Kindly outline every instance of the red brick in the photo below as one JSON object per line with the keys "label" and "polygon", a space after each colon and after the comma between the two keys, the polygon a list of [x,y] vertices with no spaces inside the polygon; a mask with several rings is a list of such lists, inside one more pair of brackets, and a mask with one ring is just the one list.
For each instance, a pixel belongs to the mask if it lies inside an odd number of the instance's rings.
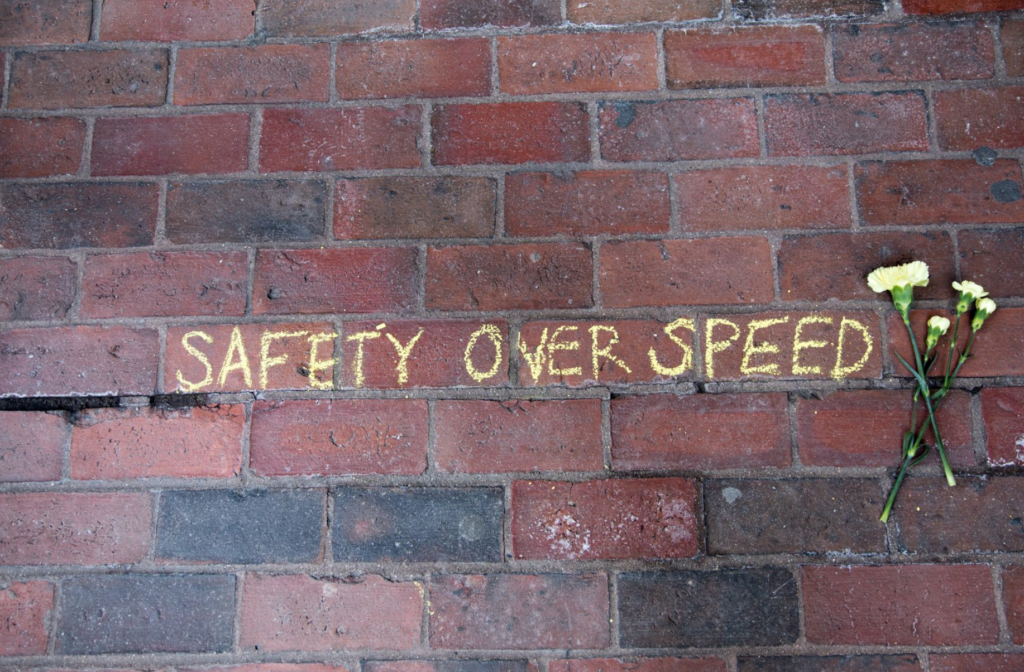
{"label": "red brick", "polygon": [[0,0],[0,46],[43,45],[88,42],[92,19],[92,0],[33,0],[29,2],[22,0]]}
{"label": "red brick", "polygon": [[1002,571],[1003,591],[1003,599],[1009,628],[1015,644],[1024,644],[1024,566],[1009,566]]}
{"label": "red brick", "polygon": [[202,0],[105,0],[102,7],[100,38],[105,41],[216,41],[243,40],[254,33],[256,4],[254,0],[223,0],[213,3]]}
{"label": "red brick", "polygon": [[1020,261],[1024,256],[1024,229],[1017,228],[1013,229],[980,232],[962,231],[958,233],[958,246],[962,274],[985,287],[993,297],[1024,295],[1024,274],[1019,273]]}
{"label": "red brick", "polygon": [[4,96],[4,92],[6,92],[6,53],[0,52],[0,70],[4,74],[0,74],[0,103],[2,103]]}
{"label": "red brick", "polygon": [[895,233],[858,232],[784,237],[777,257],[782,300],[793,301],[801,300],[824,301],[829,299],[850,300],[873,300],[882,305],[892,305],[888,294],[876,294],[867,286],[866,276],[876,268],[901,264],[917,259],[929,265],[931,280],[928,287],[915,288],[915,299],[944,299],[949,297],[948,289],[954,277],[952,240],[945,232]]}
{"label": "red brick", "polygon": [[654,33],[591,33],[579,34],[518,35],[498,38],[497,60],[501,91],[514,95],[583,92],[610,92],[654,90],[658,87],[656,42]]}
{"label": "red brick", "polygon": [[566,574],[536,575],[495,574],[491,575],[453,575],[436,578],[430,588],[430,640],[432,648],[451,649],[598,649],[610,645],[607,577],[603,574],[570,575]]}
{"label": "red brick", "polygon": [[676,0],[567,0],[567,12],[569,21],[578,24],[618,24],[652,22],[671,22],[718,18],[722,13],[721,4],[713,0],[694,0],[687,2],[680,2]]}
{"label": "red brick", "polygon": [[245,312],[248,281],[248,254],[240,252],[169,252],[93,255],[86,258],[82,287],[81,317],[89,318],[138,317],[163,317],[193,315],[241,316]]}
{"label": "red brick", "polygon": [[997,622],[990,567],[984,565],[908,565],[877,567],[804,567],[803,574],[807,640],[813,644],[931,646],[954,646],[972,644],[995,644],[999,639],[999,626]]}
{"label": "red brick", "polygon": [[549,665],[550,672],[726,672],[727,666],[724,660],[716,658],[642,658],[628,661],[609,658],[553,660]]}
{"label": "red brick", "polygon": [[1024,465],[1024,388],[996,388],[982,390],[981,395],[988,461],[990,466],[999,467]]}
{"label": "red brick", "polygon": [[331,664],[319,664],[315,663],[301,664],[269,663],[254,663],[250,664],[207,668],[200,668],[182,669],[182,672],[348,672],[348,669],[341,665]]}
{"label": "red brick", "polygon": [[388,176],[362,179],[342,179],[337,182],[334,204],[334,237],[341,239],[365,239],[490,237],[494,234],[496,190],[494,179],[454,176],[420,177]]}
{"label": "red brick", "polygon": [[1024,2],[1020,0],[905,0],[904,11],[910,14],[956,14],[982,12],[993,12],[1010,11],[1024,9]]}
{"label": "red brick", "polygon": [[432,247],[427,250],[426,304],[428,308],[442,310],[495,310],[585,308],[592,305],[592,261],[590,247],[577,243],[516,245]]}
{"label": "red brick", "polygon": [[303,575],[282,575],[250,574],[245,577],[241,590],[240,631],[240,648],[249,651],[303,651],[400,650],[416,648],[419,644],[422,615],[423,589],[419,582],[395,582],[373,575],[362,576],[349,581],[319,580]]}
{"label": "red brick", "polygon": [[929,658],[931,672],[1012,672],[1024,668],[1024,654],[977,653],[971,654],[932,654]]}
{"label": "red brick", "polygon": [[788,467],[791,460],[786,394],[771,394],[713,395],[702,394],[686,397],[660,395],[614,398],[611,407],[612,463],[614,470],[635,470],[720,469],[754,467]]}
{"label": "red brick", "polygon": [[839,80],[848,82],[979,79],[991,78],[994,73],[994,45],[991,31],[982,23],[905,23],[899,24],[855,25],[838,28],[834,33],[834,61],[836,76]]}
{"label": "red brick", "polygon": [[513,236],[594,235],[617,235],[637,233],[667,233],[670,219],[669,184],[667,174],[650,171],[593,170],[573,172],[529,172],[508,174],[505,181],[505,230]]}
{"label": "red brick", "polygon": [[31,119],[0,118],[0,178],[35,177],[75,174],[80,165],[85,138],[85,124],[81,119],[51,117]]}
{"label": "red brick", "polygon": [[653,558],[660,559],[693,557],[699,552],[696,512],[697,487],[695,481],[681,478],[647,478],[643,479],[608,479],[573,483],[552,481],[515,481],[512,485],[512,548],[516,559],[541,560],[575,560]]}
{"label": "red brick", "polygon": [[439,30],[463,27],[498,26],[517,27],[549,25],[561,22],[560,9],[558,0],[420,0],[420,23],[425,30]]}
{"label": "red brick", "polygon": [[168,78],[168,52],[162,49],[140,51],[117,50],[101,51],[64,51],[20,53],[13,58],[10,80],[11,84],[8,106],[14,108],[54,109],[101,107],[146,107],[159,106],[165,102]]}
{"label": "red brick", "polygon": [[11,583],[0,586],[0,656],[42,655],[46,653],[48,634],[54,603],[54,586],[46,581],[29,581],[25,582]]}
{"label": "red brick", "polygon": [[1020,114],[1024,101],[1024,86],[958,90],[935,92],[934,99],[939,145],[945,150],[973,150],[981,146],[996,148],[1015,148],[1024,146],[1024,115]]}
{"label": "red brick", "polygon": [[90,565],[135,563],[146,557],[151,535],[151,510],[149,493],[18,493],[0,495],[0,565],[35,565],[68,564]]}
{"label": "red brick", "polygon": [[151,394],[155,389],[158,353],[157,331],[150,329],[135,329],[121,326],[111,327],[78,326],[40,329],[17,329],[0,333],[0,353],[5,361],[0,370],[0,395],[42,396]]}
{"label": "red brick", "polygon": [[[163,390],[186,392],[232,392],[257,389],[305,389],[333,387],[333,372],[330,363],[334,346],[334,326],[326,323],[272,323],[233,326],[229,324],[168,327]],[[311,352],[314,338],[317,342],[317,360],[314,371]],[[267,343],[265,356],[263,352],[264,338]]]}
{"label": "red brick", "polygon": [[307,45],[272,45],[261,46],[182,49],[178,51],[175,75],[174,102],[178,105],[192,105],[234,103],[266,103],[304,101],[327,101],[329,97],[330,48],[327,44]]}
{"label": "red brick", "polygon": [[[735,304],[748,304],[772,301],[773,293],[771,250],[767,239],[758,237],[732,237],[684,240],[644,241],[612,243],[601,246],[599,281],[605,307]],[[742,267],[733,267],[735,259],[745,259]],[[728,275],[721,272],[724,267],[734,268]]]}
{"label": "red brick", "polygon": [[64,449],[67,443],[69,426],[64,418],[58,415],[39,412],[6,411],[0,414],[0,434],[5,438],[0,448],[0,482],[60,481]]}
{"label": "red brick", "polygon": [[[507,341],[508,325],[504,319],[490,320],[484,323],[473,321],[407,320],[394,321],[346,322],[343,326],[339,348],[343,364],[340,387],[390,388],[503,386],[508,384],[509,345]],[[400,369],[403,363],[399,349],[410,349],[404,364],[404,376]],[[472,368],[466,365],[467,348]]]}
{"label": "red brick", "polygon": [[278,250],[261,250],[257,253],[253,284],[253,314],[378,312],[413,308],[416,302],[416,250],[409,248],[348,248],[344,249]]}
{"label": "red brick", "polygon": [[434,161],[437,165],[456,164],[516,164],[530,162],[546,163],[589,160],[590,154],[588,114],[582,104],[553,102],[515,102],[506,103],[442,105],[435,108],[432,117]]}
{"label": "red brick", "polygon": [[[960,371],[960,377],[1024,376],[1024,308],[1011,308],[1001,307],[985,323],[983,329],[979,332],[971,351],[970,358]],[[889,317],[886,325],[891,348],[909,361],[913,361],[913,354],[910,348],[906,331],[897,313],[893,312]],[[947,311],[912,310],[911,322],[914,332],[921,339],[925,333],[927,319],[934,314],[949,318],[953,316]],[[965,315],[959,331],[958,348],[962,353],[970,334],[969,318]],[[940,343],[935,370],[944,370],[947,342],[944,338]],[[896,375],[910,377],[898,362],[894,365]],[[955,296],[954,290],[948,289],[950,299]]]}
{"label": "red brick", "polygon": [[665,35],[665,52],[667,81],[669,89],[688,89],[730,87],[821,85],[825,83],[825,53],[823,32],[818,26],[763,26],[725,30],[668,31]]}
{"label": "red brick", "polygon": [[824,18],[870,16],[884,12],[886,8],[884,0],[736,0],[733,4],[734,15],[743,20],[774,20],[792,18]]}
{"label": "red brick", "polygon": [[418,39],[363,42],[344,42],[338,45],[337,71],[336,76],[338,94],[341,99],[481,96],[489,94],[491,89],[491,59],[489,41],[483,38],[462,38],[444,40]]}
{"label": "red brick", "polygon": [[62,257],[36,257],[26,256],[4,259],[0,259],[0,321],[43,320],[61,320],[66,316],[71,307],[75,297],[77,278],[77,265],[69,259]]}
{"label": "red brick", "polygon": [[807,94],[786,94],[766,97],[765,106],[765,129],[769,154],[777,156],[797,155],[856,154],[890,151],[925,151],[929,150],[925,101],[921,92],[898,92],[893,93]]}
{"label": "red brick", "polygon": [[846,166],[824,166],[766,166],[732,167],[682,172],[675,176],[677,198],[681,226],[686,230],[699,231],[777,229],[849,228],[851,224],[850,202]]}
{"label": "red brick", "polygon": [[216,115],[195,115],[168,117],[126,118],[97,118],[93,137],[92,170],[93,175],[158,175],[180,173],[231,173],[245,170],[248,162],[249,115],[228,113]]}
{"label": "red brick", "polygon": [[668,161],[725,158],[755,157],[759,155],[757,123],[752,99],[706,99],[702,100],[679,100],[660,102],[634,102],[626,101],[602,104],[599,113],[599,131],[602,157],[611,161]]}
{"label": "red brick", "polygon": [[305,400],[280,402],[257,402],[253,410],[251,437],[251,468],[261,476],[377,474],[395,474],[414,475],[422,473],[426,467],[427,439],[427,404],[420,400]]}
{"label": "red brick", "polygon": [[[903,433],[908,430],[912,391],[908,390],[872,390],[836,391],[820,399],[810,398],[797,400],[796,413],[797,439],[802,464],[813,466],[836,467],[895,467],[899,464]],[[946,398],[937,412],[937,419],[950,462],[956,467],[975,466],[971,422],[970,397],[965,391],[953,391]],[[927,417],[918,403],[918,427]],[[930,446],[935,442],[930,429],[923,440]],[[940,464],[935,454],[928,458],[927,464]]]}
{"label": "red brick", "polygon": [[0,199],[3,203],[0,213],[0,243],[6,248],[42,248],[61,249],[81,247],[133,247],[150,245],[153,241],[156,223],[159,188],[157,184],[127,183],[89,183],[40,184],[16,184],[0,185]]}
{"label": "red brick", "polygon": [[1003,52],[1008,75],[1012,77],[1019,77],[1024,76],[1024,19],[1004,19],[1001,24],[1001,35],[1003,47]]}
{"label": "red brick", "polygon": [[307,109],[267,109],[264,113],[260,150],[260,172],[293,171],[321,171],[417,167],[421,164],[418,144],[421,128],[420,109],[413,105],[395,109],[381,108]]}
{"label": "red brick", "polygon": [[73,479],[119,479],[161,477],[234,477],[240,472],[245,414],[244,407],[237,405],[205,407],[176,411],[149,409],[96,409],[85,412],[75,424],[71,445],[71,473]]}
{"label": "red brick", "polygon": [[381,0],[369,3],[335,2],[328,0],[270,0],[261,6],[263,29],[269,37],[295,37],[326,36],[380,30],[412,30],[416,6],[415,0]]}
{"label": "red brick", "polygon": [[983,166],[972,160],[935,160],[933,161],[873,162],[859,163],[856,168],[856,186],[861,219],[865,224],[894,225],[956,223],[1012,223],[1024,220],[1024,200],[1008,198],[1004,192],[1015,189],[1019,195],[1022,181],[1020,163],[1014,160],[998,160],[991,166]]}
{"label": "red brick", "polygon": [[539,471],[601,471],[604,467],[601,431],[602,414],[600,401],[595,399],[536,401],[523,400],[495,401],[486,400],[438,401],[435,408],[436,441],[435,458],[439,471],[453,473],[509,473]]}

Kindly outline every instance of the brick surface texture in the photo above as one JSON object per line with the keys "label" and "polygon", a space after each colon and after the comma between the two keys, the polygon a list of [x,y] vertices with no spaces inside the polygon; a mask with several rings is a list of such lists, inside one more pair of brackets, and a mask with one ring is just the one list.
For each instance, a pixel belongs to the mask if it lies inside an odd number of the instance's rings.
{"label": "brick surface texture", "polygon": [[[1024,0],[0,0],[0,671],[144,672],[1020,672],[1024,664]],[[930,283],[916,288],[909,321],[920,342],[930,316],[955,317],[954,280],[979,282],[997,303],[936,415],[957,486],[949,487],[933,449],[906,477],[888,523],[879,522],[908,423],[927,415],[899,358],[914,354],[891,298],[867,287],[871,270],[914,260],[929,264]],[[962,316],[954,355],[967,349],[971,316]],[[949,349],[943,340],[932,373],[945,370]]]}

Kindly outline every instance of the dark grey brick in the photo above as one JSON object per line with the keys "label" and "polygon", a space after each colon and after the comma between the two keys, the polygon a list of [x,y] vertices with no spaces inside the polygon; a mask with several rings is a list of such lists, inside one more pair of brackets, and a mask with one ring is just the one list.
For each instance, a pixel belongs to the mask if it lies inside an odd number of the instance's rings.
{"label": "dark grey brick", "polygon": [[777,568],[715,571],[644,572],[623,574],[618,583],[621,643],[625,647],[695,647],[768,646],[792,643],[798,638],[798,610],[795,578],[789,570]]}
{"label": "dark grey brick", "polygon": [[879,655],[818,657],[810,656],[789,656],[738,658],[738,672],[919,672],[921,668],[918,659],[913,654],[888,656]]}
{"label": "dark grey brick", "polygon": [[63,581],[61,588],[62,605],[56,638],[56,653],[75,654],[190,652],[223,652],[232,649],[235,604],[235,577],[231,575],[118,575],[77,577]]}
{"label": "dark grey brick", "polygon": [[157,531],[156,556],[165,559],[230,563],[303,562],[320,559],[324,497],[322,490],[254,491],[242,492],[219,490],[166,492],[161,495]]}
{"label": "dark grey brick", "polygon": [[503,508],[502,490],[495,488],[450,489],[446,488],[353,488],[340,488],[336,493],[332,525],[334,558],[341,561],[500,561]]}

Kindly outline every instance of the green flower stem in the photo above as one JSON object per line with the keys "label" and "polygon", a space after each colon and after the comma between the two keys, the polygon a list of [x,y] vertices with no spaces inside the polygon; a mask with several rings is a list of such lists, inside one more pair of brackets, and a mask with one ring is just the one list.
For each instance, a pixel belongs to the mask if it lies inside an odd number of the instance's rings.
{"label": "green flower stem", "polygon": [[936,447],[939,453],[947,483],[951,486],[955,486],[956,482],[950,465],[948,461],[934,415],[934,411],[931,401],[931,395],[927,385],[926,372],[923,366],[920,351],[911,327],[908,312],[902,312],[903,321],[907,330],[912,346],[915,358],[915,363],[920,376],[918,383],[928,411],[929,421],[932,427],[936,442]]}
{"label": "green flower stem", "polygon": [[883,524],[887,522],[896,498],[899,489],[909,466],[915,455],[917,442],[915,446],[909,450],[905,456],[895,482],[890,491],[887,501],[880,517],[880,520]]}
{"label": "green flower stem", "polygon": [[[959,310],[956,315],[956,322],[949,346],[946,366],[946,370],[943,382],[943,387],[947,387],[952,381],[950,374],[950,372],[952,365],[954,349],[958,338],[958,332],[962,314]],[[972,341],[973,339],[973,331],[972,333]],[[955,377],[955,372],[952,377]]]}

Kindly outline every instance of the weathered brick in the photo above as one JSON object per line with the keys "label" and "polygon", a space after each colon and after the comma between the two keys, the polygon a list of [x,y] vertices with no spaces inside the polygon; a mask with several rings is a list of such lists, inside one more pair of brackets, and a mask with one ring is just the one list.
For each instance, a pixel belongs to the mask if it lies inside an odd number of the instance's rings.
{"label": "weathered brick", "polygon": [[151,394],[155,389],[158,353],[157,331],[150,329],[136,329],[118,326],[112,327],[77,326],[41,329],[17,329],[0,333],[0,355],[4,360],[4,366],[0,368],[0,395],[39,396]]}
{"label": "weathered brick", "polygon": [[140,51],[117,50],[101,51],[64,51],[17,53],[12,60],[8,106],[14,108],[53,109],[101,107],[149,107],[162,105],[165,101],[168,79],[168,52],[162,48]]}
{"label": "weathered brick", "polygon": [[590,247],[580,243],[537,243],[518,245],[430,247],[427,254],[426,301],[427,308],[442,310],[495,310],[585,308],[592,305],[592,259]]}
{"label": "weathered brick", "polygon": [[15,582],[0,585],[0,656],[42,655],[46,653],[50,621],[54,604],[54,586],[46,581]]}
{"label": "weathered brick", "polygon": [[496,189],[494,179],[456,176],[422,177],[389,176],[360,179],[341,179],[336,186],[334,205],[334,237],[341,239],[378,239],[490,237],[494,234]]}
{"label": "weathered brick", "polygon": [[409,309],[415,305],[417,277],[415,248],[347,248],[310,250],[261,250],[257,252],[254,275],[252,309],[255,314],[373,312]]}
{"label": "weathered brick", "polygon": [[925,100],[921,92],[814,94],[782,94],[765,97],[765,130],[769,155],[776,156],[869,153],[891,151],[925,151],[929,149]]}
{"label": "weathered brick", "polygon": [[[732,304],[748,304],[771,301],[774,293],[771,252],[767,239],[759,237],[730,237],[687,240],[615,242],[601,246],[599,280],[605,307]],[[746,262],[726,275],[720,270],[740,257]]]}
{"label": "weathered brick", "polygon": [[334,2],[326,0],[270,0],[260,7],[263,29],[267,36],[280,37],[295,37],[328,36],[378,30],[411,30],[416,9],[416,0],[381,0],[370,3]]}
{"label": "weathered brick", "polygon": [[85,259],[80,316],[89,318],[140,317],[162,317],[192,315],[240,316],[245,312],[248,283],[248,255],[244,252],[172,252],[90,255]]}
{"label": "weathered brick", "polygon": [[253,663],[251,664],[224,666],[212,668],[208,667],[187,669],[182,667],[182,672],[348,672],[347,668],[338,664],[326,663],[322,664],[312,663],[305,664],[283,663]]}
{"label": "weathered brick", "polygon": [[906,0],[905,11],[910,14],[956,14],[980,12],[1013,11],[1024,8],[1024,4],[1019,0]]}
{"label": "weathered brick", "polygon": [[42,248],[61,249],[81,247],[138,247],[152,244],[156,223],[159,188],[156,184],[130,183],[89,183],[26,184],[0,184],[0,243],[6,248]]}
{"label": "weathered brick", "polygon": [[325,501],[324,492],[316,490],[297,489],[293,490],[248,490],[241,492],[224,490],[168,491],[161,493],[158,518],[155,554],[158,559],[173,561],[243,564],[298,562],[315,562],[321,559],[321,532]]}
{"label": "weathered brick", "polygon": [[497,62],[501,90],[512,95],[583,92],[610,92],[655,90],[658,86],[656,42],[654,33],[590,33],[582,34],[519,35],[497,38]]}
{"label": "weathered brick", "polygon": [[1008,566],[1002,570],[1003,598],[1008,624],[1014,643],[1019,645],[1024,643],[1024,566]]}
{"label": "weathered brick", "polygon": [[532,575],[510,574],[452,575],[439,577],[432,582],[430,589],[430,641],[432,647],[446,649],[597,649],[610,645],[607,577],[603,574],[570,575],[566,574]]}
{"label": "weathered brick", "polygon": [[154,409],[95,409],[85,411],[78,419],[73,430],[71,446],[71,474],[73,479],[114,479],[160,477],[232,477],[240,472],[245,414],[243,406],[225,405],[206,408],[200,407],[178,411],[165,411]]}
{"label": "weathered brick", "polygon": [[439,470],[451,473],[479,473],[549,471],[601,471],[604,466],[601,433],[601,406],[597,399],[536,401],[518,400],[504,402],[485,400],[437,401],[435,408],[435,460]]}
{"label": "weathered brick", "polygon": [[417,320],[346,322],[342,331],[339,348],[343,365],[339,387],[387,388],[499,386],[508,384],[509,345],[506,341],[508,326],[505,320],[493,319],[482,323],[477,321]]}
{"label": "weathered brick", "polygon": [[866,276],[876,268],[901,264],[916,259],[925,261],[929,265],[931,280],[928,287],[915,288],[915,299],[948,299],[950,283],[955,279],[952,242],[948,234],[941,232],[905,233],[858,232],[784,236],[778,254],[779,279],[782,299],[787,301],[859,300],[873,300],[882,305],[891,304],[890,296],[873,293],[866,283]]}
{"label": "weathered brick", "polygon": [[539,560],[576,560],[652,558],[660,559],[693,557],[699,552],[696,511],[697,487],[695,481],[681,478],[647,478],[594,480],[583,482],[536,481],[514,481],[512,485],[511,508],[512,550],[516,559]]}
{"label": "weathered brick", "polygon": [[[983,329],[979,332],[970,354],[970,358],[960,371],[960,377],[1024,376],[1024,308],[998,308],[998,310],[985,322]],[[906,331],[898,315],[894,310],[887,320],[890,347],[910,362],[913,357]],[[911,324],[915,334],[921,335],[926,332],[926,322],[931,315],[953,316],[947,311],[935,311],[913,310],[911,314]],[[965,315],[960,329],[957,347],[962,352],[970,335],[969,316]],[[935,370],[944,370],[946,350],[940,345]],[[900,364],[896,363],[895,375],[910,377]],[[950,299],[954,296],[953,290],[949,289]]]}
{"label": "weathered brick", "polygon": [[668,31],[665,35],[666,76],[669,89],[687,89],[731,87],[821,85],[825,83],[825,53],[823,32],[818,26],[763,26],[725,30]]}
{"label": "weathered brick", "polygon": [[734,13],[740,18],[746,20],[771,20],[791,18],[811,18],[815,17],[828,18],[870,16],[883,13],[886,7],[883,0],[736,0],[733,6]]}
{"label": "weathered brick", "polygon": [[10,411],[0,413],[0,436],[5,437],[0,445],[0,482],[55,481],[60,479],[64,448],[67,444],[69,426],[65,419],[58,415],[39,412]]}
{"label": "weathered brick", "polygon": [[420,21],[423,28],[429,30],[439,30],[462,27],[497,26],[517,27],[550,25],[561,22],[559,2],[555,0],[420,0]]}
{"label": "weathered brick", "polygon": [[0,87],[3,87],[0,93],[0,104],[4,99],[4,92],[6,92],[6,53],[0,51],[0,67],[3,71],[3,74],[0,74]]}
{"label": "weathered brick", "polygon": [[1,0],[0,5],[0,46],[44,45],[53,44],[70,44],[88,41],[90,32],[92,17],[92,0],[34,0],[30,2],[23,0]]}
{"label": "weathered brick", "polygon": [[426,467],[427,437],[427,402],[415,400],[336,400],[319,401],[257,402],[253,409],[250,466],[260,475],[420,474]]}
{"label": "weathered brick", "polygon": [[0,565],[42,565],[65,564],[90,565],[135,563],[143,559],[149,547],[151,532],[150,495],[143,493],[0,493]]}
{"label": "weathered brick", "polygon": [[61,320],[66,316],[71,307],[75,297],[77,277],[77,265],[65,257],[27,257],[0,259],[0,321],[45,320]]}
{"label": "weathered brick", "polygon": [[620,576],[618,585],[620,641],[624,647],[699,647],[768,646],[794,643],[799,634],[797,595],[795,578],[790,570],[779,568],[733,570],[624,573]]}
{"label": "weathered brick", "polygon": [[725,158],[755,157],[759,155],[757,124],[753,100],[744,98],[731,99],[679,100],[660,102],[639,102],[625,101],[601,104],[599,110],[599,132],[602,157],[610,161],[668,161]]}
{"label": "weathered brick", "polygon": [[763,394],[674,396],[658,395],[614,398],[611,404],[612,465],[615,470],[637,470],[720,469],[744,467],[787,467],[791,462],[787,401],[785,394]]}
{"label": "weathered brick", "polygon": [[326,188],[322,182],[299,180],[235,180],[231,181],[172,182],[167,187],[166,235],[171,242],[182,244],[205,243],[246,243],[307,242],[323,238],[326,214]]}
{"label": "weathered brick", "polygon": [[995,88],[964,89],[936,92],[934,96],[934,105],[937,122],[938,140],[942,149],[953,150],[973,150],[982,146],[994,148],[1015,148],[1024,146],[1024,115],[1019,114],[1024,101],[1024,86],[1007,86]]}
{"label": "weathered brick", "polygon": [[849,228],[851,223],[847,170],[845,166],[794,166],[765,166],[733,167],[687,171],[675,175],[676,193],[679,210],[680,223],[684,230],[699,231],[766,229],[782,229]]}
{"label": "weathered brick", "polygon": [[986,25],[979,23],[917,23],[854,25],[837,28],[833,34],[835,74],[838,79],[846,82],[979,79],[991,78],[994,73],[994,45],[991,32]]}
{"label": "weathered brick", "polygon": [[260,172],[293,171],[321,171],[419,167],[420,156],[417,144],[421,130],[420,109],[414,105],[393,109],[380,107],[332,109],[268,109],[264,111],[260,148]]}
{"label": "weathered brick", "polygon": [[230,652],[232,644],[236,578],[232,575],[128,575],[74,577],[63,581],[61,590],[62,608],[56,635],[56,653],[63,654],[198,652]]}
{"label": "weathered brick", "polygon": [[1013,672],[1024,666],[1024,655],[1019,654],[975,653],[973,654],[933,654],[929,656],[930,668],[933,672]]}
{"label": "weathered brick", "polygon": [[985,429],[987,458],[990,466],[999,467],[1024,465],[1024,388],[995,388],[981,390],[982,412]]}
{"label": "weathered brick", "polygon": [[512,102],[506,103],[439,105],[432,113],[433,162],[439,165],[462,164],[515,164],[531,162],[545,163],[589,160],[590,156],[588,113],[582,104],[574,103],[547,102]]}
{"label": "weathered brick", "polygon": [[100,38],[106,41],[217,41],[242,40],[252,35],[254,30],[256,4],[254,0],[221,0],[211,3],[200,0],[106,0],[102,7]]}
{"label": "weathered brick", "polygon": [[[334,386],[331,360],[334,326],[327,323],[276,323],[272,324],[216,325],[193,325],[168,328],[163,390],[186,392],[231,392],[260,389],[329,389]],[[315,342],[317,351],[315,363],[312,352]]]}
{"label": "weathered brick", "polygon": [[334,491],[334,511],[331,524],[334,558],[337,562],[500,562],[504,512],[503,491],[499,488],[375,488],[343,487]]}
{"label": "weathered brick", "polygon": [[853,554],[886,552],[885,529],[877,521],[885,499],[875,479],[797,479],[775,480],[732,479],[704,481],[708,552],[715,555],[792,553],[797,554],[823,554],[828,553]]}
{"label": "weathered brick", "polygon": [[603,658],[583,659],[554,660],[549,663],[550,672],[713,672],[726,672],[727,666],[724,660],[717,658],[681,658],[663,657],[661,658],[642,658],[635,660],[628,660]]}
{"label": "weathered brick", "polygon": [[567,12],[569,21],[578,24],[617,24],[651,22],[671,22],[718,18],[722,15],[721,4],[712,0],[693,0],[686,2],[675,0],[567,0]]}
{"label": "weathered brick", "polygon": [[93,175],[146,175],[214,173],[228,173],[246,170],[248,160],[249,115],[227,113],[216,115],[186,115],[170,117],[103,118],[97,119],[93,136],[92,171]]}
{"label": "weathered brick", "polygon": [[1012,77],[1024,76],[1024,20],[1018,19],[1004,19],[1001,24],[1001,34],[1004,58],[1006,63],[1007,73]]}
{"label": "weathered brick", "polygon": [[994,644],[1000,639],[990,567],[983,565],[905,565],[901,566],[803,567],[803,593],[805,604],[807,640],[814,644],[930,646],[956,646],[970,644]]}
{"label": "weathered brick", "polygon": [[1024,200],[1020,198],[1022,180],[1020,165],[1017,161],[997,160],[993,166],[983,166],[972,160],[938,160],[901,162],[869,162],[857,164],[855,173],[858,202],[862,221],[867,224],[894,225],[956,223],[1010,223],[1024,220]]}
{"label": "weathered brick", "polygon": [[305,576],[251,574],[245,577],[241,593],[240,646],[243,651],[285,651],[289,650],[326,651],[375,649],[400,650],[419,647],[422,613],[422,586],[417,582],[391,582],[379,576],[361,576],[347,581],[315,579]]}
{"label": "weathered brick", "polygon": [[640,233],[668,233],[670,217],[669,181],[667,174],[651,171],[589,170],[574,172],[525,172],[508,174],[505,181],[505,230],[513,236],[594,235],[606,234],[617,235]]}
{"label": "weathered brick", "polygon": [[10,118],[0,118],[0,178],[39,177],[75,174],[78,170],[81,161],[85,138],[85,123],[79,119],[56,117],[30,119]]}
{"label": "weathered brick", "polygon": [[920,660],[912,653],[902,655],[855,655],[833,656],[784,656],[738,657],[738,672],[916,672],[921,672]]}
{"label": "weathered brick", "polygon": [[246,47],[223,47],[179,49],[175,71],[174,102],[178,105],[193,105],[235,103],[269,103],[303,101],[327,101],[329,97],[330,48],[327,44],[305,45],[289,45],[272,44]]}
{"label": "weathered brick", "polygon": [[1006,230],[974,231],[958,231],[958,246],[961,272],[964,277],[980,284],[994,297],[1024,295],[1024,274],[1017,273],[1020,259],[1024,257],[1024,229],[1015,228]]}
{"label": "weathered brick", "polygon": [[422,39],[357,42],[344,42],[338,45],[337,69],[336,76],[338,95],[343,99],[421,97],[439,97],[482,96],[489,94],[491,89],[491,59],[489,41],[483,38],[461,38],[457,39]]}
{"label": "weathered brick", "polygon": [[[899,463],[903,434],[907,430],[912,398],[911,390],[859,390],[855,391],[836,391],[822,398],[797,399],[796,414],[797,437],[801,461],[804,465],[830,467],[896,467]],[[943,401],[936,413],[948,458],[953,465],[959,467],[976,466],[973,448],[969,394],[953,390]],[[918,403],[918,423],[923,422],[928,416]],[[923,442],[933,446],[934,439],[929,429]],[[939,464],[936,454],[928,458],[927,464]]]}

